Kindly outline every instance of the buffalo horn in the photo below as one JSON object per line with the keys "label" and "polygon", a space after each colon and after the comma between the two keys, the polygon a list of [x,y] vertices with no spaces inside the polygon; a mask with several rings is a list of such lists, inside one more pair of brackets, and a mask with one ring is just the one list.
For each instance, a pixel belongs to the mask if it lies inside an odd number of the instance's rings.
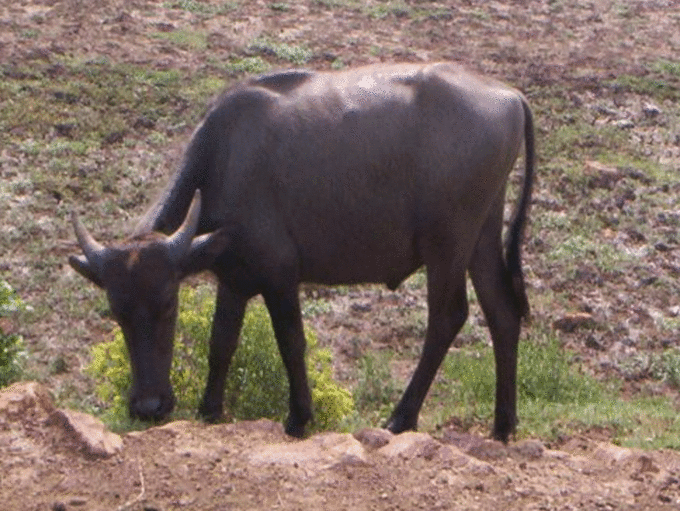
{"label": "buffalo horn", "polygon": [[172,258],[176,261],[181,261],[190,248],[192,240],[197,230],[201,206],[201,193],[198,188],[195,193],[184,221],[177,231],[169,237],[166,243],[170,251]]}
{"label": "buffalo horn", "polygon": [[96,241],[79,220],[75,212],[71,212],[71,219],[79,245],[85,255],[90,266],[96,271],[101,268],[107,249],[102,245]]}

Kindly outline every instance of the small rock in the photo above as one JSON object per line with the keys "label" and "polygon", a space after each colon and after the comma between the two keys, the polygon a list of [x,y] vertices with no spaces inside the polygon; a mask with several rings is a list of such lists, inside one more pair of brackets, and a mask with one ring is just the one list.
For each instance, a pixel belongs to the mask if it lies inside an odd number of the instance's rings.
{"label": "small rock", "polygon": [[400,457],[406,459],[422,458],[431,459],[440,447],[440,443],[433,439],[429,434],[408,431],[397,435],[395,435],[388,444],[378,450],[377,452],[388,457]]}
{"label": "small rock", "polygon": [[617,127],[621,129],[630,129],[634,127],[634,123],[631,120],[627,119],[622,119],[621,120],[613,121],[615,122],[613,124]]}
{"label": "small rock", "polygon": [[370,312],[372,309],[372,304],[369,302],[365,302],[363,303],[352,303],[350,307],[352,311],[357,312]]}
{"label": "small rock", "polygon": [[450,445],[442,445],[436,453],[435,460],[440,462],[446,466],[450,467],[459,468],[469,465],[473,462],[473,459],[454,446]]}
{"label": "small rock", "polygon": [[510,451],[522,458],[535,460],[541,458],[545,451],[545,447],[540,441],[534,440],[527,440],[511,446]]}
{"label": "small rock", "polygon": [[316,435],[304,441],[272,444],[257,449],[249,455],[250,462],[257,465],[278,465],[298,467],[311,471],[325,469],[342,464],[362,464],[366,462],[366,453],[361,443],[349,434],[327,433]]}
{"label": "small rock", "polygon": [[554,329],[568,333],[572,333],[578,329],[589,328],[593,328],[595,325],[595,321],[591,313],[575,313],[566,315],[554,321],[552,325]]}
{"label": "small rock", "polygon": [[47,389],[42,385],[36,382],[19,382],[0,390],[0,414],[11,420],[25,420],[29,418],[40,419],[44,419],[54,411],[54,405],[51,397]]}
{"label": "small rock", "polygon": [[650,117],[654,117],[658,116],[661,112],[661,109],[656,105],[650,102],[648,102],[643,104],[642,109],[643,113],[647,116]]}
{"label": "small rock", "polygon": [[611,465],[624,463],[631,460],[635,454],[631,449],[620,447],[610,444],[604,443],[600,443],[592,454],[592,458],[599,460]]}
{"label": "small rock", "polygon": [[50,425],[55,425],[61,427],[71,438],[76,443],[78,447],[86,456],[97,458],[101,457],[106,458],[112,456],[120,451],[123,447],[123,443],[120,436],[107,430],[102,422],[98,419],[86,413],[63,409],[59,409],[52,413],[47,422]]}
{"label": "small rock", "polygon": [[377,428],[365,428],[353,434],[354,438],[358,440],[365,447],[369,449],[378,449],[388,444],[394,435],[389,430]]}
{"label": "small rock", "polygon": [[651,472],[652,473],[659,473],[660,471],[659,467],[655,464],[653,458],[647,455],[641,455],[638,460],[640,464],[638,471],[641,473]]}
{"label": "small rock", "polygon": [[484,438],[466,433],[462,433],[452,430],[447,430],[442,440],[446,443],[453,445],[468,455],[480,460],[497,460],[508,456],[508,448],[501,442]]}
{"label": "small rock", "polygon": [[615,167],[609,166],[596,161],[586,161],[584,170],[584,174],[589,175],[588,185],[592,188],[602,188],[612,190],[618,181],[625,177],[624,174]]}
{"label": "small rock", "polygon": [[589,348],[594,349],[598,351],[603,351],[606,349],[605,348],[601,341],[597,339],[594,335],[590,335],[586,338],[585,342],[585,346]]}

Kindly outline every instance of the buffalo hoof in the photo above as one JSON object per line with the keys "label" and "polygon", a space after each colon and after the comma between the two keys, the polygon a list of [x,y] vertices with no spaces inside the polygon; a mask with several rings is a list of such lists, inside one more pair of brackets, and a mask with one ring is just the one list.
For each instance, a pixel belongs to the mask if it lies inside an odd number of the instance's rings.
{"label": "buffalo hoof", "polygon": [[285,431],[287,435],[297,438],[303,438],[305,431],[305,426],[311,418],[311,412],[306,412],[302,414],[297,414],[291,413],[288,418],[286,422]]}
{"label": "buffalo hoof", "polygon": [[492,436],[493,439],[500,441],[506,444],[509,442],[509,439],[515,430],[515,426],[513,422],[509,421],[497,421],[494,425]]}
{"label": "buffalo hoof", "polygon": [[384,425],[383,427],[396,435],[405,431],[413,431],[417,430],[417,421],[412,421],[407,419],[400,415],[393,415]]}
{"label": "buffalo hoof", "polygon": [[212,424],[218,422],[222,419],[223,411],[221,406],[216,407],[214,406],[207,406],[203,404],[198,408],[198,417],[205,422]]}

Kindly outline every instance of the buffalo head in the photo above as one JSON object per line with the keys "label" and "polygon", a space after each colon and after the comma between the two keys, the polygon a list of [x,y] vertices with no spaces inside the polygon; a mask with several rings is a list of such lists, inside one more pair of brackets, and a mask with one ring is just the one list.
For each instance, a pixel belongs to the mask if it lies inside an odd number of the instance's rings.
{"label": "buffalo head", "polygon": [[224,246],[225,236],[219,231],[196,237],[201,205],[201,193],[197,190],[182,225],[171,235],[152,233],[137,237],[119,246],[107,247],[97,242],[73,213],[72,220],[78,242],[85,256],[70,256],[69,263],[76,271],[106,291],[111,311],[122,330],[131,362],[132,386],[129,398],[129,412],[133,418],[160,420],[173,410],[174,398],[169,377],[172,358],[174,330],[177,314],[178,291],[181,279],[187,275],[208,268]]}

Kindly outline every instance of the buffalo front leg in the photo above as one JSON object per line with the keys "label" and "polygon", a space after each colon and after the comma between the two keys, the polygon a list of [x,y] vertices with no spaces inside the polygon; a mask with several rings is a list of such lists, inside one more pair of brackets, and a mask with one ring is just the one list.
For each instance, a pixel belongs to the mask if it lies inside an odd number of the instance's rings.
{"label": "buffalo front leg", "polygon": [[220,283],[218,289],[210,343],[209,362],[209,372],[205,392],[199,410],[199,415],[209,422],[215,422],[221,418],[223,411],[223,404],[224,390],[227,372],[233,355],[236,349],[244,315],[247,299],[235,293],[225,285]]}
{"label": "buffalo front leg", "polygon": [[428,265],[428,324],[425,342],[419,362],[409,384],[386,426],[392,433],[399,433],[408,430],[416,430],[419,412],[436,373],[456,335],[467,319],[468,309],[464,272],[453,275],[438,268],[432,269]]}
{"label": "buffalo front leg", "polygon": [[269,311],[280,353],[287,371],[290,391],[289,414],[285,429],[286,433],[295,437],[302,437],[306,423],[311,419],[311,394],[308,383],[305,361],[305,353],[306,347],[297,287],[293,286],[289,289],[268,292],[264,296],[266,305]]}

